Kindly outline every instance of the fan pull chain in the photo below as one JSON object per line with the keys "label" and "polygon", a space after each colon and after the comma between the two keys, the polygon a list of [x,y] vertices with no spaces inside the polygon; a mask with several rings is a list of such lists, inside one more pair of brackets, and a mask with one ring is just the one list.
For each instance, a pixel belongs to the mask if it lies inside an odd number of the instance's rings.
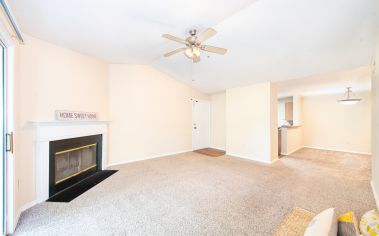
{"label": "fan pull chain", "polygon": [[191,63],[190,61],[191,65],[190,67],[192,68],[190,68],[191,74],[191,82],[195,82],[194,78],[193,77],[193,67],[194,63],[191,59]]}

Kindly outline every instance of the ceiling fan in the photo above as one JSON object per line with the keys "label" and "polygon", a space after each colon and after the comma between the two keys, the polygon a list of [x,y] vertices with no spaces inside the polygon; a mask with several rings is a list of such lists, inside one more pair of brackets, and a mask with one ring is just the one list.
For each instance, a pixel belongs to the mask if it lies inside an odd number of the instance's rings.
{"label": "ceiling fan", "polygon": [[176,49],[163,55],[166,57],[168,57],[180,52],[184,52],[185,55],[195,63],[200,62],[200,54],[201,50],[219,54],[224,55],[227,51],[226,49],[202,44],[203,42],[213,36],[217,33],[214,29],[209,28],[199,36],[197,36],[197,30],[195,29],[189,31],[190,36],[185,39],[180,38],[169,34],[164,34],[161,36],[168,39],[185,45],[185,47]]}

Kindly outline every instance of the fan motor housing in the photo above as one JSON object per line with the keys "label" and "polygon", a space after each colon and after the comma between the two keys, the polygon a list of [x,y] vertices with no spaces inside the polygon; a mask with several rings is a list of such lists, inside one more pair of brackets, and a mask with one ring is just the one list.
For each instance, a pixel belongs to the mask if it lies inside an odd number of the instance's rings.
{"label": "fan motor housing", "polygon": [[186,38],[187,43],[188,41],[188,46],[192,46],[194,45],[198,46],[200,44],[197,41],[197,35],[196,37],[197,30],[195,29],[193,29],[189,31],[190,36]]}

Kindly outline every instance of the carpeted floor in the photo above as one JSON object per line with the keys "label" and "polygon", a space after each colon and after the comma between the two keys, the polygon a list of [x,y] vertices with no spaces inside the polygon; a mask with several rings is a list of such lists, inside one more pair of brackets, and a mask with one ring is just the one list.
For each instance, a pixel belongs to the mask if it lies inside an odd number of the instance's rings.
{"label": "carpeted floor", "polygon": [[192,152],[168,157],[155,159],[114,167],[120,171],[69,203],[57,203],[47,202],[37,205],[23,213],[16,231],[15,235],[272,235],[275,228],[289,211],[296,206],[315,212],[319,212],[328,207],[336,207],[339,213],[352,210],[360,217],[364,212],[375,207],[374,201],[370,186],[370,157],[366,156],[307,149],[303,149],[290,156],[282,158],[273,164],[269,165],[232,157],[213,158]]}

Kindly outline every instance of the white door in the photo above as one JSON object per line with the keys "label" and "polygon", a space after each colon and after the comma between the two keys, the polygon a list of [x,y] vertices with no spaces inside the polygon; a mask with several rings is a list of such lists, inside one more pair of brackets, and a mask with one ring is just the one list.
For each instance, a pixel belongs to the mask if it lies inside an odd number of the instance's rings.
{"label": "white door", "polygon": [[193,105],[192,113],[193,111],[192,120],[193,121],[192,128],[192,149],[195,150],[206,148],[210,147],[210,121],[211,123],[210,116],[210,104],[209,102],[193,100],[193,102],[192,107]]}

